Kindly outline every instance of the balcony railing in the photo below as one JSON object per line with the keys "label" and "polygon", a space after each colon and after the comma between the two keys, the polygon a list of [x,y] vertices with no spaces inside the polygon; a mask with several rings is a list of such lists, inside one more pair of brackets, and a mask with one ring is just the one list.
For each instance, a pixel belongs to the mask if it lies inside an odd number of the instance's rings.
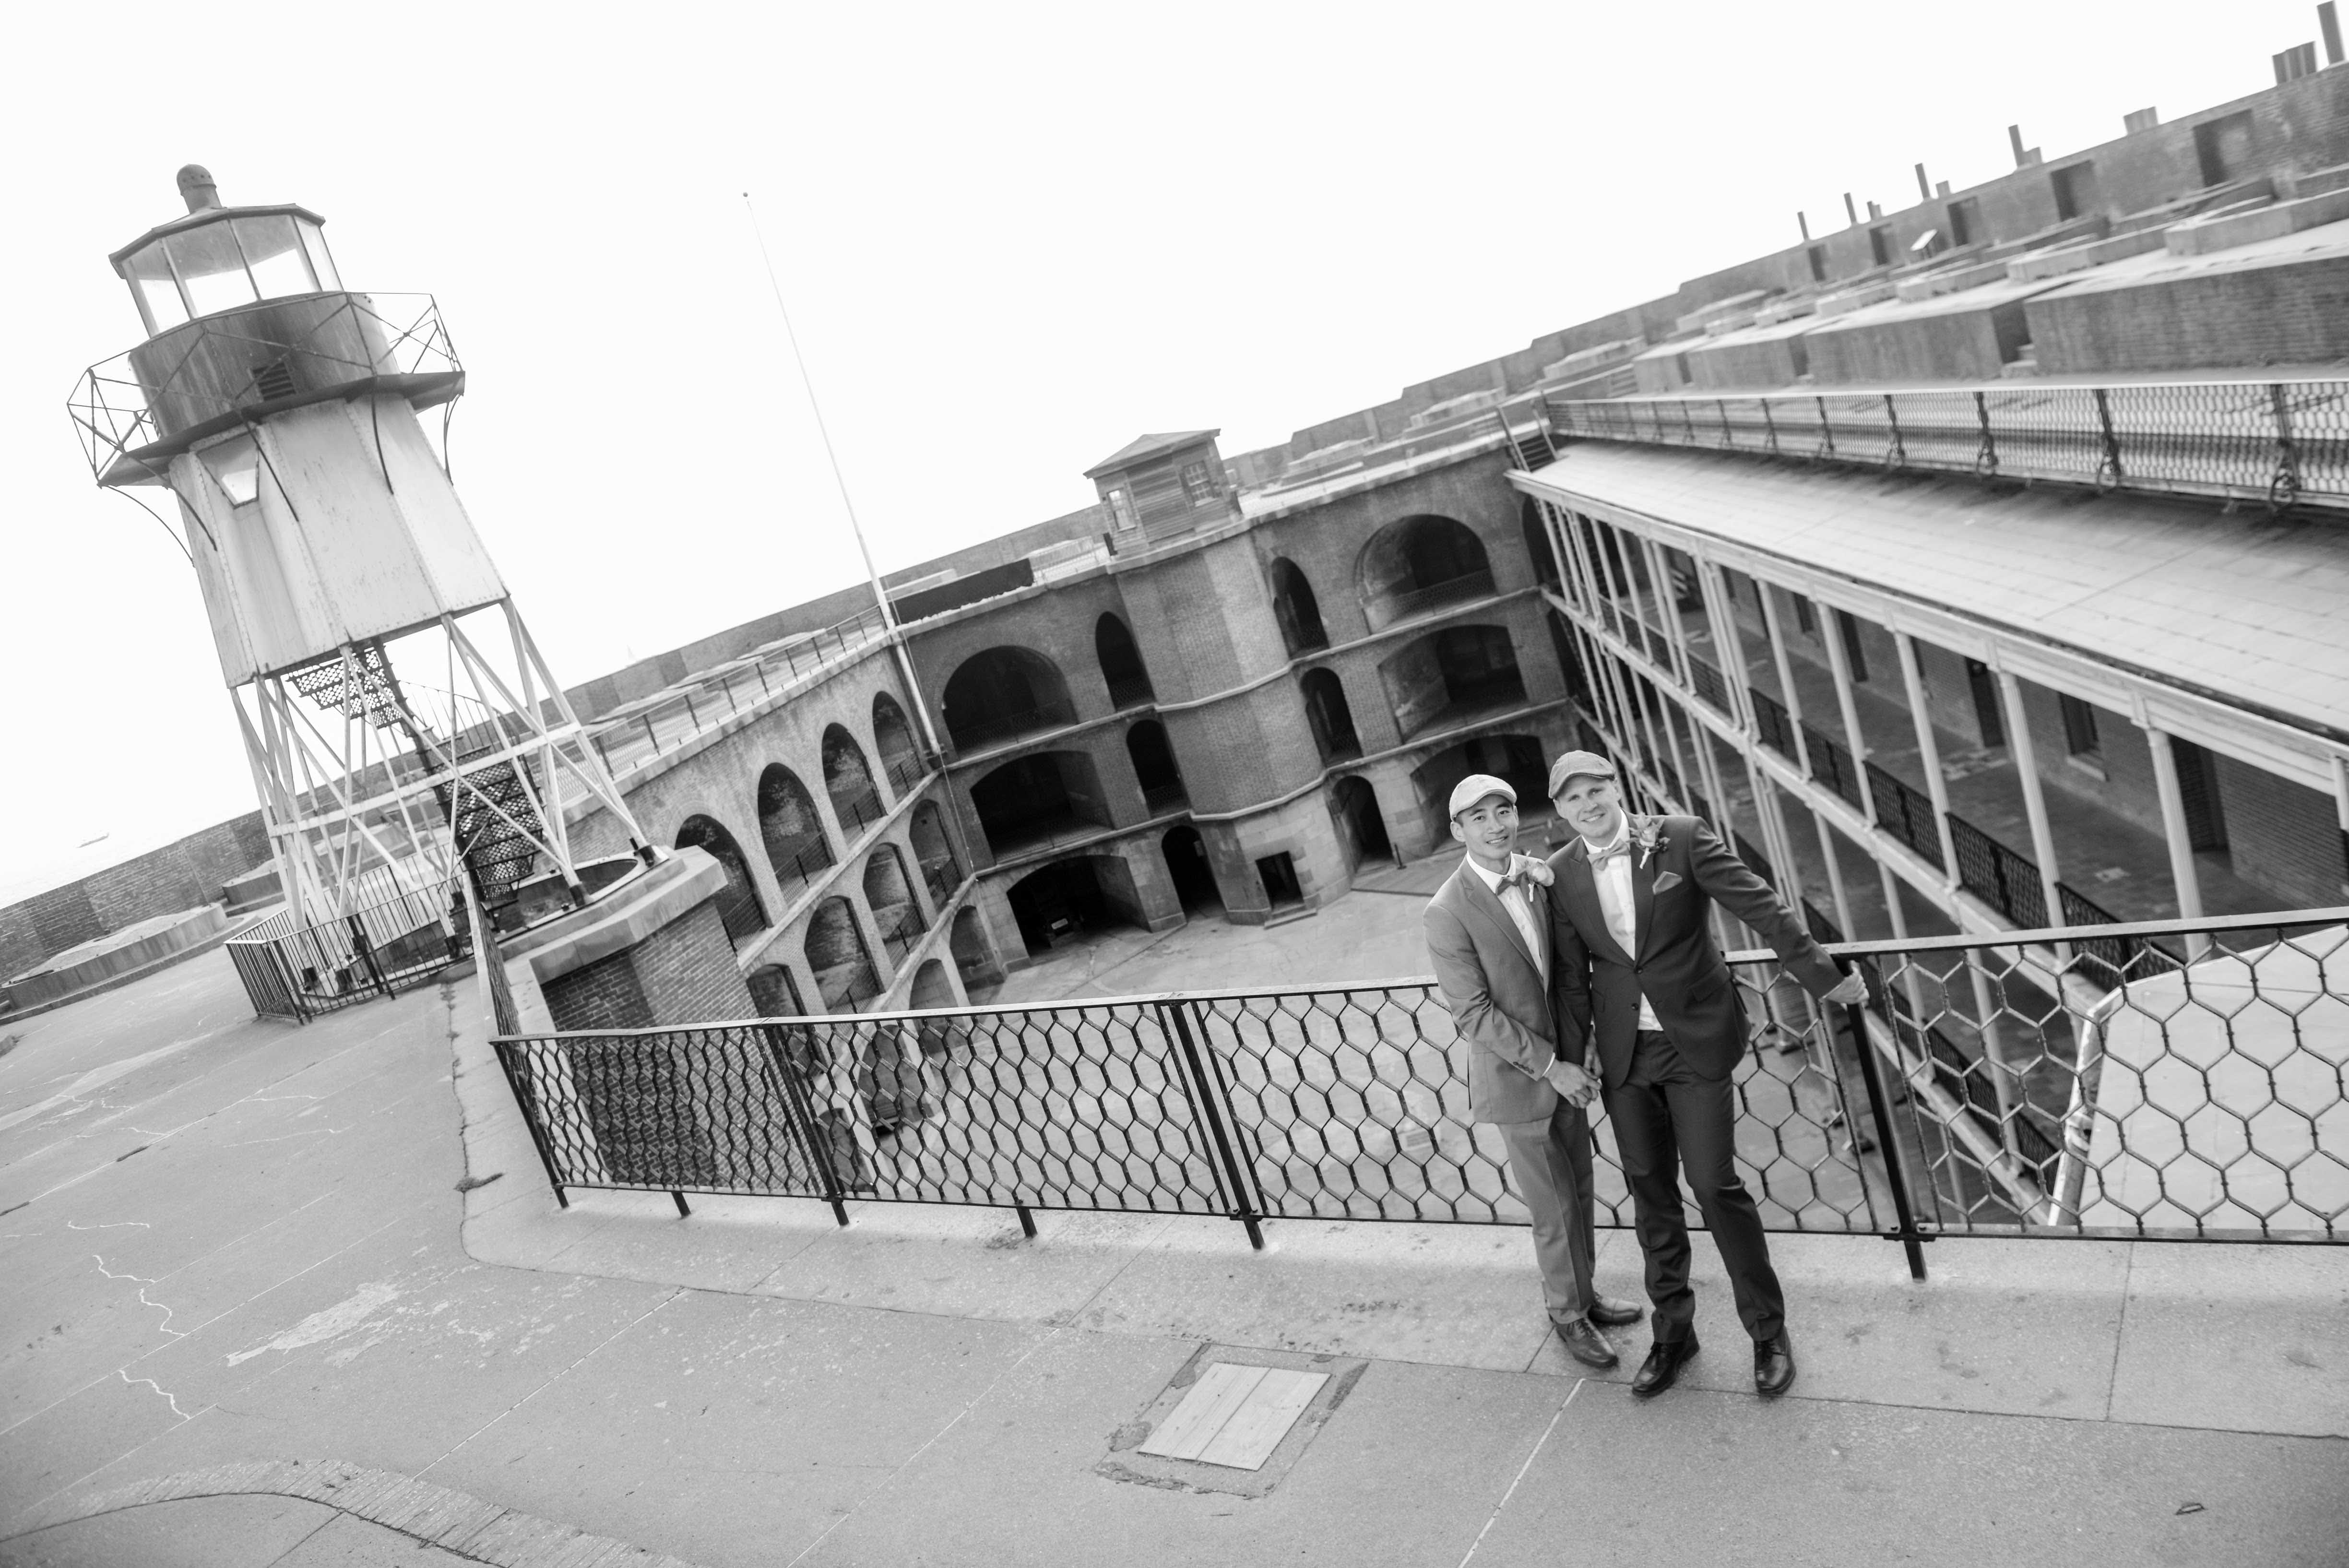
{"label": "balcony railing", "polygon": [[935,906],[943,908],[963,879],[961,869],[951,853],[920,862],[920,871]]}
{"label": "balcony railing", "polygon": [[256,1013],[303,1021],[415,984],[459,961],[470,950],[471,932],[441,893],[400,892],[364,906],[336,920],[310,926],[299,925],[290,906],[224,943]]}
{"label": "balcony railing", "polygon": [[2044,890],[2036,864],[2009,848],[1953,812],[1948,815],[1957,861],[1959,884],[2022,928],[2041,928],[2048,924]]}
{"label": "balcony railing", "polygon": [[1108,680],[1107,686],[1113,711],[1120,711],[1148,704],[1154,701],[1154,690],[1145,674],[1133,674]]}
{"label": "balcony railing", "polygon": [[1801,725],[1812,777],[1854,806],[1861,806],[1861,780],[1847,750],[1806,722]]}
{"label": "balcony railing", "polygon": [[874,910],[875,923],[880,931],[884,948],[894,966],[899,964],[926,934],[926,927],[916,906],[909,902],[893,909],[885,908]]}
{"label": "balcony railing", "polygon": [[772,846],[769,850],[770,858],[778,880],[787,895],[811,881],[836,863],[829,844],[821,835],[811,835],[800,839]]}
{"label": "balcony railing", "polygon": [[1871,761],[1864,765],[1879,826],[1938,870],[1945,868],[1931,799]]}
{"label": "balcony railing", "polygon": [[1688,660],[1696,695],[1717,711],[1725,714],[1732,712],[1726,681],[1720,670],[1709,662],[1692,654]]}
{"label": "balcony railing", "polygon": [[1748,689],[1755,712],[1759,740],[1790,760],[1799,761],[1800,757],[1794,737],[1794,723],[1788,711],[1774,698],[1757,689]]}
{"label": "balcony railing", "polygon": [[1869,465],[1889,469],[1910,468],[2266,501],[2278,509],[2297,502],[2349,506],[2349,380],[2302,380],[2073,386],[2015,381],[1983,387],[1883,392],[1811,392],[1639,398],[1610,400],[1547,400],[1547,413],[1556,434]]}
{"label": "balcony railing", "polygon": [[1450,604],[1471,601],[1491,596],[1495,590],[1494,578],[1489,567],[1466,573],[1407,590],[1377,594],[1365,600],[1365,618],[1371,628],[1374,630]]}
{"label": "balcony railing", "polygon": [[865,828],[885,817],[887,810],[876,790],[868,783],[833,799],[833,804],[843,831],[851,840],[860,836]]}
{"label": "balcony railing", "polygon": [[[1266,1219],[1524,1224],[1497,1129],[1471,1118],[1464,1046],[1432,981],[1413,979],[1330,989],[1172,993],[1028,1007],[957,1009],[497,1039],[499,1059],[560,1198],[577,1187],[784,1195],[828,1199],[844,1224],[848,1199],[1225,1216],[1259,1238]],[[1740,1142],[1737,1165],[1770,1228],[1899,1240],[1920,1277],[1927,1238],[1992,1236],[2349,1241],[2349,908],[2199,921],[1837,946],[1833,953],[1868,980],[1865,1005],[1824,1009],[1763,952],[1730,955],[1754,1037],[1733,1081],[1746,1123],[1771,1135]],[[2102,968],[2081,950],[2108,940],[2191,942],[2200,956],[2185,966]],[[1599,1223],[1633,1222],[1610,1127],[1596,1122]]]}
{"label": "balcony railing", "polygon": [[1143,787],[1142,794],[1150,815],[1155,816],[1185,807],[1189,804],[1185,784],[1179,779]]}

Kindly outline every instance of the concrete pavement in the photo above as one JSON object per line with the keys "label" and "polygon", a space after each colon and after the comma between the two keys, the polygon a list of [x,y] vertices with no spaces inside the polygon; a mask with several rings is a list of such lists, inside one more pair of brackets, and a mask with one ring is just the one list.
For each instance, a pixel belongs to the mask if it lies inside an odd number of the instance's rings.
{"label": "concrete pavement", "polygon": [[[820,1204],[699,1198],[685,1220],[658,1195],[585,1193],[558,1211],[486,1052],[471,984],[426,990],[296,1027],[254,1021],[220,955],[31,1022],[0,1075],[0,1563],[358,1563],[391,1530],[409,1562],[470,1551],[286,1490],[269,1465],[372,1471],[456,1499],[448,1507],[699,1563],[1628,1563],[2349,1562],[2349,1253],[2337,1249],[1944,1240],[1929,1250],[1933,1279],[1911,1285],[1896,1247],[1868,1238],[1779,1237],[1804,1371],[1793,1397],[1761,1405],[1723,1284],[1700,1243],[1702,1354],[1683,1387],[1649,1405],[1563,1357],[1547,1335],[1523,1232],[1464,1227],[1276,1222],[1262,1255],[1228,1221],[1041,1213],[1033,1242],[1002,1212],[861,1204],[845,1231]],[[1116,1480],[1112,1457],[1204,1345],[1367,1359],[1361,1379],[1262,1498]],[[1230,984],[1357,977],[1416,945],[1416,905],[1372,896],[1266,933],[1214,925],[1060,958],[1011,980],[1028,996],[1195,984],[1203,963]],[[1635,1245],[1602,1231],[1602,1282],[1637,1294]],[[225,1472],[258,1477],[249,1491],[123,1503]],[[1634,1363],[1645,1331],[1618,1333]]]}

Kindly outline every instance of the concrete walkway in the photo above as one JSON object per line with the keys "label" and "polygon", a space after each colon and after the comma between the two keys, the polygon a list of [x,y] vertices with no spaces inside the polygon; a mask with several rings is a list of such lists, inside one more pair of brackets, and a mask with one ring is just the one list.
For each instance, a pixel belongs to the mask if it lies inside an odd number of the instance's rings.
{"label": "concrete walkway", "polygon": [[[296,1027],[254,1021],[218,954],[32,1023],[0,1073],[0,1563],[250,1563],[465,1560],[553,1564],[634,1549],[699,1563],[1822,1563],[2034,1562],[2341,1564],[2349,1532],[2349,1250],[2066,1242],[1938,1241],[1930,1282],[1910,1284],[1896,1247],[1869,1238],[1779,1238],[1804,1373],[1792,1397],[1760,1404],[1724,1286],[1700,1242],[1700,1355],[1685,1386],[1649,1405],[1563,1357],[1547,1335],[1522,1231],[1278,1222],[1261,1255],[1227,1221],[1043,1213],[1030,1242],[1007,1213],[864,1204],[843,1231],[820,1204],[703,1198],[682,1220],[662,1195],[584,1193],[558,1210],[485,1048],[471,985],[429,989]],[[1293,1438],[1260,1496],[1201,1465],[1178,1484],[1143,1476],[1130,1452],[1206,1347],[1293,1352],[1301,1366],[1362,1366],[1324,1423]],[[1266,933],[1213,926],[1015,975],[1026,987],[1148,991],[1209,962],[1233,984],[1360,976],[1415,940],[1416,906],[1373,895]],[[487,1535],[437,1537],[286,1489],[287,1465],[430,1488],[445,1515],[542,1532],[514,1555],[471,1555]],[[1602,1231],[1601,1282],[1637,1294],[1636,1246]],[[237,1475],[251,1489],[190,1496],[187,1477]],[[1618,1333],[1634,1364],[1647,1335]]]}

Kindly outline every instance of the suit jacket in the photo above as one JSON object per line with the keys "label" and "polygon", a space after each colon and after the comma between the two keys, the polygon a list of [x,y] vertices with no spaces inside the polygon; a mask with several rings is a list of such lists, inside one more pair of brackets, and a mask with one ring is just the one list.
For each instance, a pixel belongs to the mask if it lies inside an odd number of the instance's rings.
{"label": "suit jacket", "polygon": [[1835,965],[1776,895],[1700,819],[1684,815],[1630,818],[1634,837],[1653,823],[1662,838],[1644,865],[1636,845],[1631,850],[1637,953],[1625,953],[1606,922],[1586,841],[1578,837],[1550,857],[1554,1012],[1568,1022],[1574,1054],[1594,1028],[1605,1086],[1619,1088],[1630,1071],[1643,994],[1685,1062],[1702,1077],[1727,1078],[1748,1046],[1746,1023],[1739,992],[1707,926],[1707,902],[1717,902],[1763,937],[1792,976],[1815,996],[1832,989],[1841,978]]}
{"label": "suit jacket", "polygon": [[[1543,978],[1538,956],[1528,950],[1522,934],[1496,895],[1471,870],[1466,858],[1431,899],[1423,911],[1424,934],[1442,997],[1454,1019],[1458,1035],[1469,1044],[1469,1077],[1472,1117],[1478,1122],[1510,1123],[1545,1119],[1554,1113],[1559,1098],[1542,1075],[1558,1055],[1549,987]],[[1536,929],[1542,933],[1541,900],[1535,900]]]}

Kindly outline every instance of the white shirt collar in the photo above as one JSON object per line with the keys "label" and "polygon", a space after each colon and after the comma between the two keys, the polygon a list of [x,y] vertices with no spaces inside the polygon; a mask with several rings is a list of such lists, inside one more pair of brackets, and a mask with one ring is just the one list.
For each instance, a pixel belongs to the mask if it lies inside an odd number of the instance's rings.
{"label": "white shirt collar", "polygon": [[1632,826],[1629,810],[1621,814],[1618,832],[1606,844],[1594,846],[1587,839],[1583,841],[1586,846],[1586,858],[1596,866],[1598,857],[1603,854],[1611,854],[1626,846]]}
{"label": "white shirt collar", "polygon": [[1492,872],[1475,860],[1474,856],[1464,856],[1464,862],[1484,882],[1488,889],[1498,895],[1503,874]]}

